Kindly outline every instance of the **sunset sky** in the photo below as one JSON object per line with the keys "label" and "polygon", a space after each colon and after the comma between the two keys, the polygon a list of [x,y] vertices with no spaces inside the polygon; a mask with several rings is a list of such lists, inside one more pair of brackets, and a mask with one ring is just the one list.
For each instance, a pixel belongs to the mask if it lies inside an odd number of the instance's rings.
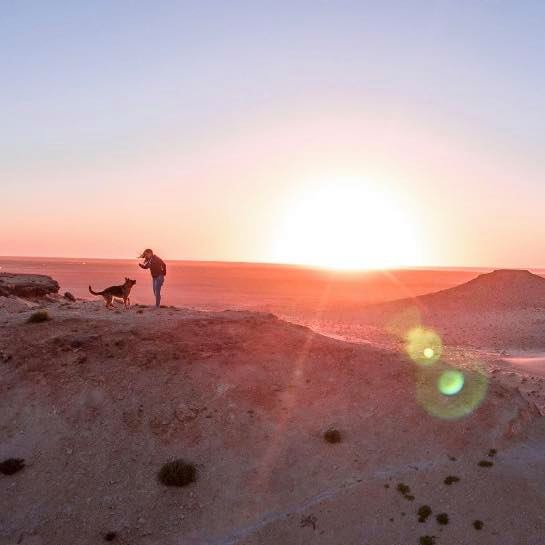
{"label": "sunset sky", "polygon": [[303,263],[337,267],[454,266],[545,267],[545,3],[541,1],[401,1],[394,2],[273,0],[168,2],[83,1],[4,2],[0,19],[0,196],[0,255],[132,258],[149,245],[165,258]]}

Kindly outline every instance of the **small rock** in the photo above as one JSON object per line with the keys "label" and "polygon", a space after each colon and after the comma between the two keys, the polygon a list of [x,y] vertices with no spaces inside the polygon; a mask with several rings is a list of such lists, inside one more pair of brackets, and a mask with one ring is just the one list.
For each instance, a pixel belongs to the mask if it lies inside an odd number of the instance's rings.
{"label": "small rock", "polygon": [[64,297],[68,300],[72,302],[74,302],[76,301],[76,297],[71,293],[67,291],[67,292],[64,293]]}

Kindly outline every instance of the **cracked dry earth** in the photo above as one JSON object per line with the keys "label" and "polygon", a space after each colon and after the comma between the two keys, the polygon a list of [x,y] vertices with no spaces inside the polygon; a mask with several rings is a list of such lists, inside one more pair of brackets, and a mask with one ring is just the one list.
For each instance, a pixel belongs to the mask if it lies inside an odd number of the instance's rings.
{"label": "cracked dry earth", "polygon": [[[425,535],[438,545],[471,544],[539,545],[545,543],[545,419],[516,389],[490,375],[485,401],[467,417],[449,421],[431,416],[416,402],[414,365],[401,354],[328,338],[270,315],[247,312],[200,313],[193,310],[136,308],[126,311],[107,311],[97,302],[44,302],[52,320],[34,324],[25,323],[32,309],[0,315],[0,459],[24,458],[25,468],[11,475],[0,475],[0,545],[79,545],[111,541],[125,545],[323,545],[417,545]],[[183,488],[165,487],[156,480],[161,464],[181,457],[197,466],[197,481]],[[341,441],[332,445],[322,438],[328,428],[340,430]],[[419,523],[417,512],[422,505],[430,506],[432,515]],[[446,526],[437,523],[438,513],[449,514]]]}

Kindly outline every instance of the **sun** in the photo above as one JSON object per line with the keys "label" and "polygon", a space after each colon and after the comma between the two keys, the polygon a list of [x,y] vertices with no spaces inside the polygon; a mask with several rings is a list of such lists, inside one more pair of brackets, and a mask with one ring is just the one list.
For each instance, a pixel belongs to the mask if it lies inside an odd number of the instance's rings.
{"label": "sun", "polygon": [[291,196],[290,202],[281,215],[273,247],[274,261],[340,269],[376,269],[418,265],[421,260],[421,250],[414,222],[410,218],[406,207],[383,187],[371,184],[361,179],[346,179],[311,185]]}

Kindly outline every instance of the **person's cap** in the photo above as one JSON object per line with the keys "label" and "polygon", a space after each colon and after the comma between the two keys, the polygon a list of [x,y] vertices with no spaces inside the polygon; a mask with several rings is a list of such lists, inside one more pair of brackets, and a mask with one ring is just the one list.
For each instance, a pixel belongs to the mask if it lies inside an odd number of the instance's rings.
{"label": "person's cap", "polygon": [[150,253],[154,254],[152,250],[148,248],[149,249],[145,249],[139,257],[140,258],[145,258],[145,254]]}

